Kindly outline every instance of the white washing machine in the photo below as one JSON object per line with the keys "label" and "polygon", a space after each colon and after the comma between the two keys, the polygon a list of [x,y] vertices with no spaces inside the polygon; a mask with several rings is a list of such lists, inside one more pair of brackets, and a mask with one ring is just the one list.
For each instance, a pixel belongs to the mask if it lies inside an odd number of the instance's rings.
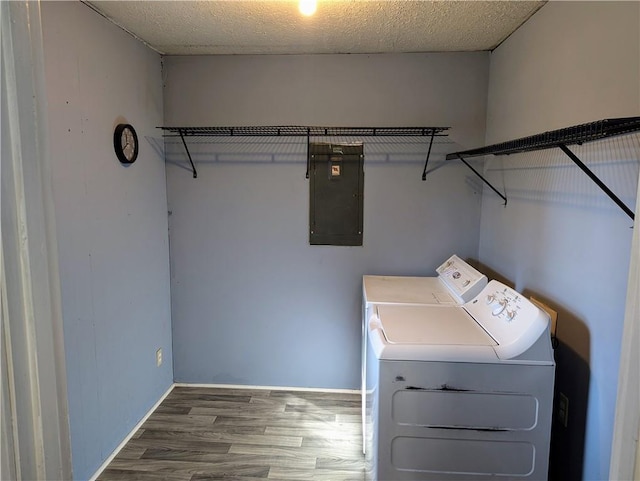
{"label": "white washing machine", "polygon": [[378,276],[374,275],[363,275],[363,307],[369,307],[374,304],[406,304],[429,305],[453,305],[467,302],[477,295],[487,284],[487,277],[454,254],[436,269],[437,277]]}
{"label": "white washing machine", "polygon": [[452,256],[436,269],[437,277],[380,276],[368,275],[363,276],[362,327],[362,370],[361,374],[363,445],[363,452],[366,452],[366,433],[367,425],[365,421],[366,415],[366,386],[365,381],[367,357],[367,325],[372,313],[373,306],[381,304],[425,305],[444,306],[459,305],[472,299],[487,285],[487,277],[456,255]]}
{"label": "white washing machine", "polygon": [[366,479],[377,481],[438,481],[491,479],[508,480],[547,480],[555,366],[549,333],[549,317],[519,293],[493,279],[473,300],[457,306],[411,305],[375,305],[367,327],[366,400]]}

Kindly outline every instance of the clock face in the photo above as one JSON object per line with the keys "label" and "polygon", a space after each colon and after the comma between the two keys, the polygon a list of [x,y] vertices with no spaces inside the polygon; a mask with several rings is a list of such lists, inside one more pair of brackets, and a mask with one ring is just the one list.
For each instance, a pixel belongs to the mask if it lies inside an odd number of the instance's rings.
{"label": "clock face", "polygon": [[135,152],[135,140],[131,129],[127,127],[124,130],[122,134],[121,139],[122,150],[126,159],[130,162],[132,160]]}
{"label": "clock face", "polygon": [[138,153],[138,139],[134,127],[128,124],[119,124],[114,131],[114,148],[117,156],[121,163],[132,163],[136,160]]}

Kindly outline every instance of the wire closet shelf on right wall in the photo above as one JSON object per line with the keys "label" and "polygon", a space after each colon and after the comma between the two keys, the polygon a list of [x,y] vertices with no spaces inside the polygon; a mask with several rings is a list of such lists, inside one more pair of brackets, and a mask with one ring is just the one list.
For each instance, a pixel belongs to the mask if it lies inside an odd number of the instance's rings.
{"label": "wire closet shelf on right wall", "polygon": [[488,186],[507,203],[507,197],[491,184],[485,177],[465,160],[470,158],[491,155],[507,155],[555,148],[559,149],[570,159],[634,221],[635,213],[589,168],[582,161],[568,146],[573,145],[580,145],[612,137],[629,135],[640,131],[640,117],[627,117],[625,118],[605,119],[555,130],[475,149],[455,152],[446,155],[446,160],[459,159],[466,165]]}

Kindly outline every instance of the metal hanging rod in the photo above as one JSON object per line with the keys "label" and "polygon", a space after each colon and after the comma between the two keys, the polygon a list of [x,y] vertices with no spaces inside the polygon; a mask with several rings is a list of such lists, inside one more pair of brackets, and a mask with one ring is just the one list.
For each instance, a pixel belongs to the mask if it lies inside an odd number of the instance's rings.
{"label": "metal hanging rod", "polygon": [[451,153],[446,155],[446,160],[460,159],[468,166],[495,192],[507,202],[506,196],[502,194],[463,159],[489,155],[507,155],[553,148],[559,148],[604,192],[632,219],[636,218],[634,213],[566,146],[571,145],[578,145],[617,136],[629,134],[640,131],[640,117],[627,117],[601,120],[560,129],[475,149]]}
{"label": "metal hanging rod", "polygon": [[434,137],[446,137],[449,127],[329,127],[307,126],[247,126],[225,127],[170,127],[164,126],[159,128],[166,132],[164,137],[180,137],[183,144],[193,171],[193,177],[197,179],[197,172],[187,145],[185,138],[190,137],[307,137],[307,167],[306,178],[309,178],[309,145],[311,137],[352,136],[359,137],[430,137],[429,151],[425,163],[425,172],[429,158]]}

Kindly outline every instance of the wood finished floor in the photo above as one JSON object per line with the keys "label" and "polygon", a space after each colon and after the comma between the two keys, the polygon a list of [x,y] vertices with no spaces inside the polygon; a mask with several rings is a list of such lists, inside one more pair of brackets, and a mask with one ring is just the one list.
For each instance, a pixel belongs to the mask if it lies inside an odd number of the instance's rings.
{"label": "wood finished floor", "polygon": [[98,481],[124,480],[129,481],[163,480],[172,481],[197,481],[214,480],[237,481],[293,480],[336,481],[362,481],[364,477],[364,460],[362,449],[360,398],[358,394],[188,387],[176,387],[142,426],[98,478]]}

